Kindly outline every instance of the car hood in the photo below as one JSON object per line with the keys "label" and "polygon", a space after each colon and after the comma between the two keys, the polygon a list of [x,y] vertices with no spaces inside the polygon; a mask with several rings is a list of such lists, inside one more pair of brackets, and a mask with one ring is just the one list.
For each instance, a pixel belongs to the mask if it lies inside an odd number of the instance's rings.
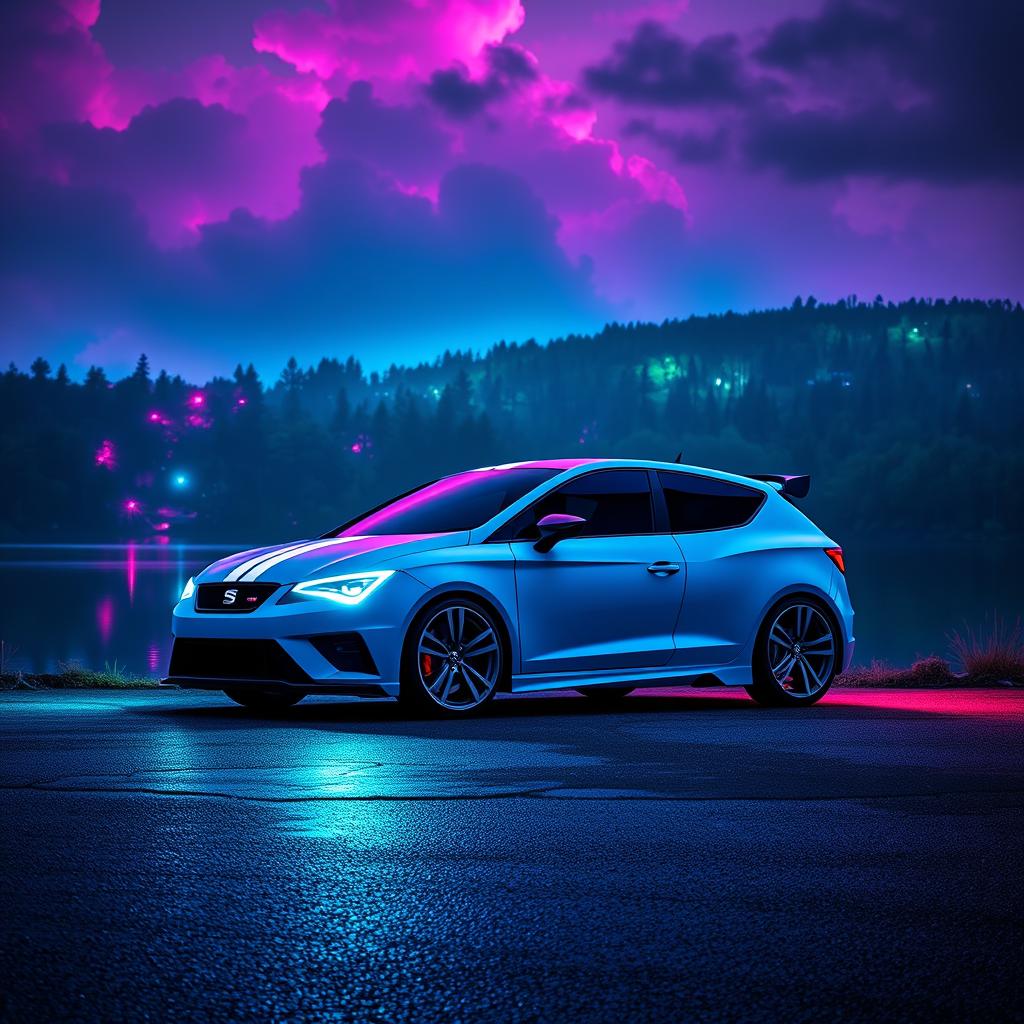
{"label": "car hood", "polygon": [[337,575],[376,568],[397,557],[411,553],[468,543],[469,533],[457,533],[323,538],[300,541],[237,553],[213,563],[196,577],[196,583],[225,582],[269,582],[281,584],[295,583],[330,575]]}

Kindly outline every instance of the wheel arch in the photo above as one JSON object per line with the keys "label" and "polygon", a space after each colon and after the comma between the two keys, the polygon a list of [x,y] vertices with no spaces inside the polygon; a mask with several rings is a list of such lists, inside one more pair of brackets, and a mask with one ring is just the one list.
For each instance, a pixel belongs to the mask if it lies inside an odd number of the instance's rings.
{"label": "wheel arch", "polygon": [[402,645],[402,659],[400,664],[404,664],[414,625],[423,613],[443,601],[455,598],[466,598],[484,606],[493,616],[496,622],[508,664],[508,670],[499,684],[499,692],[509,691],[511,677],[518,669],[518,642],[510,617],[506,609],[487,591],[466,583],[454,582],[434,589],[423,595],[410,612],[405,624]]}
{"label": "wheel arch", "polygon": [[844,663],[846,644],[842,614],[829,595],[815,586],[804,584],[794,584],[777,593],[762,609],[748,644],[748,652],[752,663],[756,647],[757,641],[769,620],[777,608],[785,602],[793,598],[811,598],[823,606],[831,619],[837,646],[837,664],[841,667]]}

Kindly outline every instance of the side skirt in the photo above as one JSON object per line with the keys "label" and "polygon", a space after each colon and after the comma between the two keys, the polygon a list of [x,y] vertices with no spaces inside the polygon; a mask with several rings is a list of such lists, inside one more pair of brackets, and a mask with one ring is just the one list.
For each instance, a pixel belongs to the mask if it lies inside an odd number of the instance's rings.
{"label": "side skirt", "polygon": [[606,670],[595,672],[536,673],[513,675],[511,681],[511,693],[559,689],[574,689],[586,686],[631,686],[635,688],[688,686],[701,687],[720,686],[746,686],[752,683],[751,665],[730,665],[693,669],[682,672],[677,668]]}

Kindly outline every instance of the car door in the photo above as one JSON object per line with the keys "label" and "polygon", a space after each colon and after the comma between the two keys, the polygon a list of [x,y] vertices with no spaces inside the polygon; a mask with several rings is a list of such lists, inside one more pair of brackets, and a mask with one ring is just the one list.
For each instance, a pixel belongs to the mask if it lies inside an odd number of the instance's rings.
{"label": "car door", "polygon": [[764,588],[759,584],[765,574],[764,560],[772,556],[764,551],[755,529],[748,528],[765,500],[763,492],[725,480],[679,471],[657,471],[671,531],[684,556],[687,569],[686,593],[676,632],[677,664],[686,668],[722,665],[735,660],[745,647],[764,600]]}
{"label": "car door", "polygon": [[[523,673],[535,673],[662,666],[673,656],[673,638],[687,575],[676,543],[668,533],[656,533],[650,478],[646,469],[608,469],[574,478],[517,517],[508,534],[514,556]],[[546,554],[535,549],[538,520],[554,512],[583,517],[587,522],[578,535],[562,539]]]}

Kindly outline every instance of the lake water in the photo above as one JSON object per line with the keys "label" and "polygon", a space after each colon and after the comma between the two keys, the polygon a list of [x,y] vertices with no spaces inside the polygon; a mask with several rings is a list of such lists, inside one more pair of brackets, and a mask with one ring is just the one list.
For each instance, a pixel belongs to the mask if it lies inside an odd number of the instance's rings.
{"label": "lake water", "polygon": [[[170,646],[170,611],[186,580],[212,561],[245,545],[203,546],[133,544],[117,546],[0,546],[0,639],[15,649],[12,667],[35,672],[52,671],[63,661],[99,669],[115,663],[133,672],[155,676],[166,672]],[[1020,582],[1020,560],[1024,543],[955,549],[944,547],[909,548],[846,544],[849,583],[856,610],[857,662],[863,664],[877,658],[904,665],[920,654],[947,654],[946,633],[967,623],[978,626],[995,613],[1011,621],[1024,614],[1024,587]]]}

